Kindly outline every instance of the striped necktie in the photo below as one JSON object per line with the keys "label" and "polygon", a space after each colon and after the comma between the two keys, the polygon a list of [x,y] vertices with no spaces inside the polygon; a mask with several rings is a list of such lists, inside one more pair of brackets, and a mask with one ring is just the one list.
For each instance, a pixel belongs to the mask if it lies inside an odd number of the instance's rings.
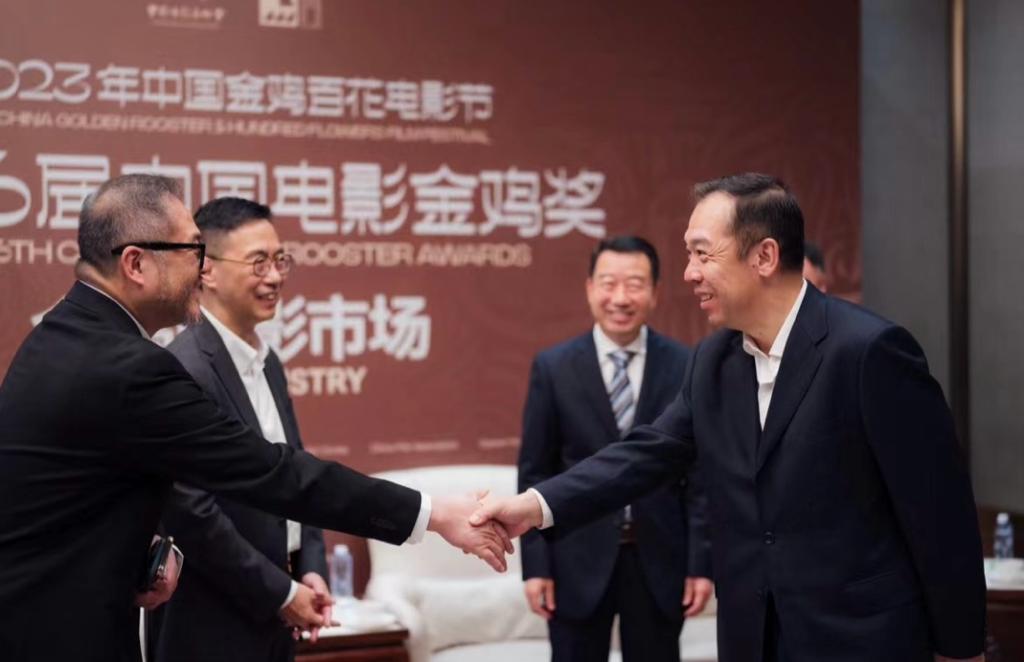
{"label": "striped necktie", "polygon": [[609,389],[609,396],[613,413],[619,431],[624,434],[632,425],[635,413],[635,400],[633,390],[628,379],[627,366],[636,353],[624,350],[618,350],[608,355],[614,364],[615,368]]}

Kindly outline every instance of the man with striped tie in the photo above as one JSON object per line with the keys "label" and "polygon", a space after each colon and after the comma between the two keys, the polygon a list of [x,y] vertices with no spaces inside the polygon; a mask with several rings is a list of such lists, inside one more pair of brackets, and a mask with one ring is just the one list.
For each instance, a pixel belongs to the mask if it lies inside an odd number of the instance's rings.
{"label": "man with striped tie", "polygon": [[[613,616],[619,614],[624,661],[679,662],[679,637],[684,617],[701,612],[712,591],[703,496],[692,480],[664,485],[621,510],[551,541],[533,531],[523,536],[523,567],[526,595],[532,610],[548,620],[554,662],[607,661]],[[593,251],[585,290],[595,324],[592,330],[540,353],[534,360],[524,414],[519,469],[519,491],[560,473],[598,450],[603,444],[617,442],[632,425],[651,422],[678,394],[690,350],[646,327],[646,319],[656,306],[659,263],[655,248],[643,238],[628,236],[602,240]]]}

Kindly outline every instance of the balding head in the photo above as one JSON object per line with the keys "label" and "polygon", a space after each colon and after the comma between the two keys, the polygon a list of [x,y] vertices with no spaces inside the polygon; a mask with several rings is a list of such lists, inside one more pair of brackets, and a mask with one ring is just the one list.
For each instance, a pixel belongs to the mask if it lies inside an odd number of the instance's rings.
{"label": "balding head", "polygon": [[109,276],[118,260],[112,253],[114,249],[127,243],[165,240],[171,230],[167,211],[169,199],[182,200],[181,188],[177,181],[163,176],[140,174],[133,174],[114,178],[106,182],[93,194],[86,199],[79,220],[78,242],[81,260]]}

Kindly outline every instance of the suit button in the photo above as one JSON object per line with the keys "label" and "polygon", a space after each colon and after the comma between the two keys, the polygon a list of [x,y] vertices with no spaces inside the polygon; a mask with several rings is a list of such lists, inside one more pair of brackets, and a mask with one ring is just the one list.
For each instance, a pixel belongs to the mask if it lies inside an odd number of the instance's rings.
{"label": "suit button", "polygon": [[765,545],[773,545],[775,542],[775,534],[771,531],[766,531],[763,536],[763,540]]}

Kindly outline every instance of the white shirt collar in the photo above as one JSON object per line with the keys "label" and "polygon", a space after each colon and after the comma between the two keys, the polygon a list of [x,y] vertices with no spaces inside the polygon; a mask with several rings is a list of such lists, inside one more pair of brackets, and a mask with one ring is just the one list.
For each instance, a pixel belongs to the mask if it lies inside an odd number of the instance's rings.
{"label": "white shirt collar", "polygon": [[116,299],[108,293],[96,286],[82,280],[79,280],[80,283],[101,294],[109,299],[119,306],[129,317],[134,324],[135,324],[143,338],[147,340],[152,340],[151,336],[146,331],[134,316]]}
{"label": "white shirt collar", "polygon": [[800,291],[792,307],[779,330],[767,356],[760,349],[756,344],[747,334],[743,334],[743,349],[752,356],[781,360],[788,339],[796,320],[801,305],[807,290],[807,281],[804,280]]}
{"label": "white shirt collar", "polygon": [[248,377],[260,374],[264,368],[266,358],[270,350],[269,346],[257,335],[257,348],[252,346],[232,331],[212,313],[204,307],[201,307],[201,311],[221,337],[236,369],[241,376]]}
{"label": "white shirt collar", "polygon": [[634,340],[625,346],[621,346],[607,336],[600,327],[599,325],[595,324],[593,330],[593,337],[599,357],[604,358],[616,351],[623,350],[631,352],[635,355],[643,355],[646,353],[648,329],[645,324],[641,326],[639,333]]}

